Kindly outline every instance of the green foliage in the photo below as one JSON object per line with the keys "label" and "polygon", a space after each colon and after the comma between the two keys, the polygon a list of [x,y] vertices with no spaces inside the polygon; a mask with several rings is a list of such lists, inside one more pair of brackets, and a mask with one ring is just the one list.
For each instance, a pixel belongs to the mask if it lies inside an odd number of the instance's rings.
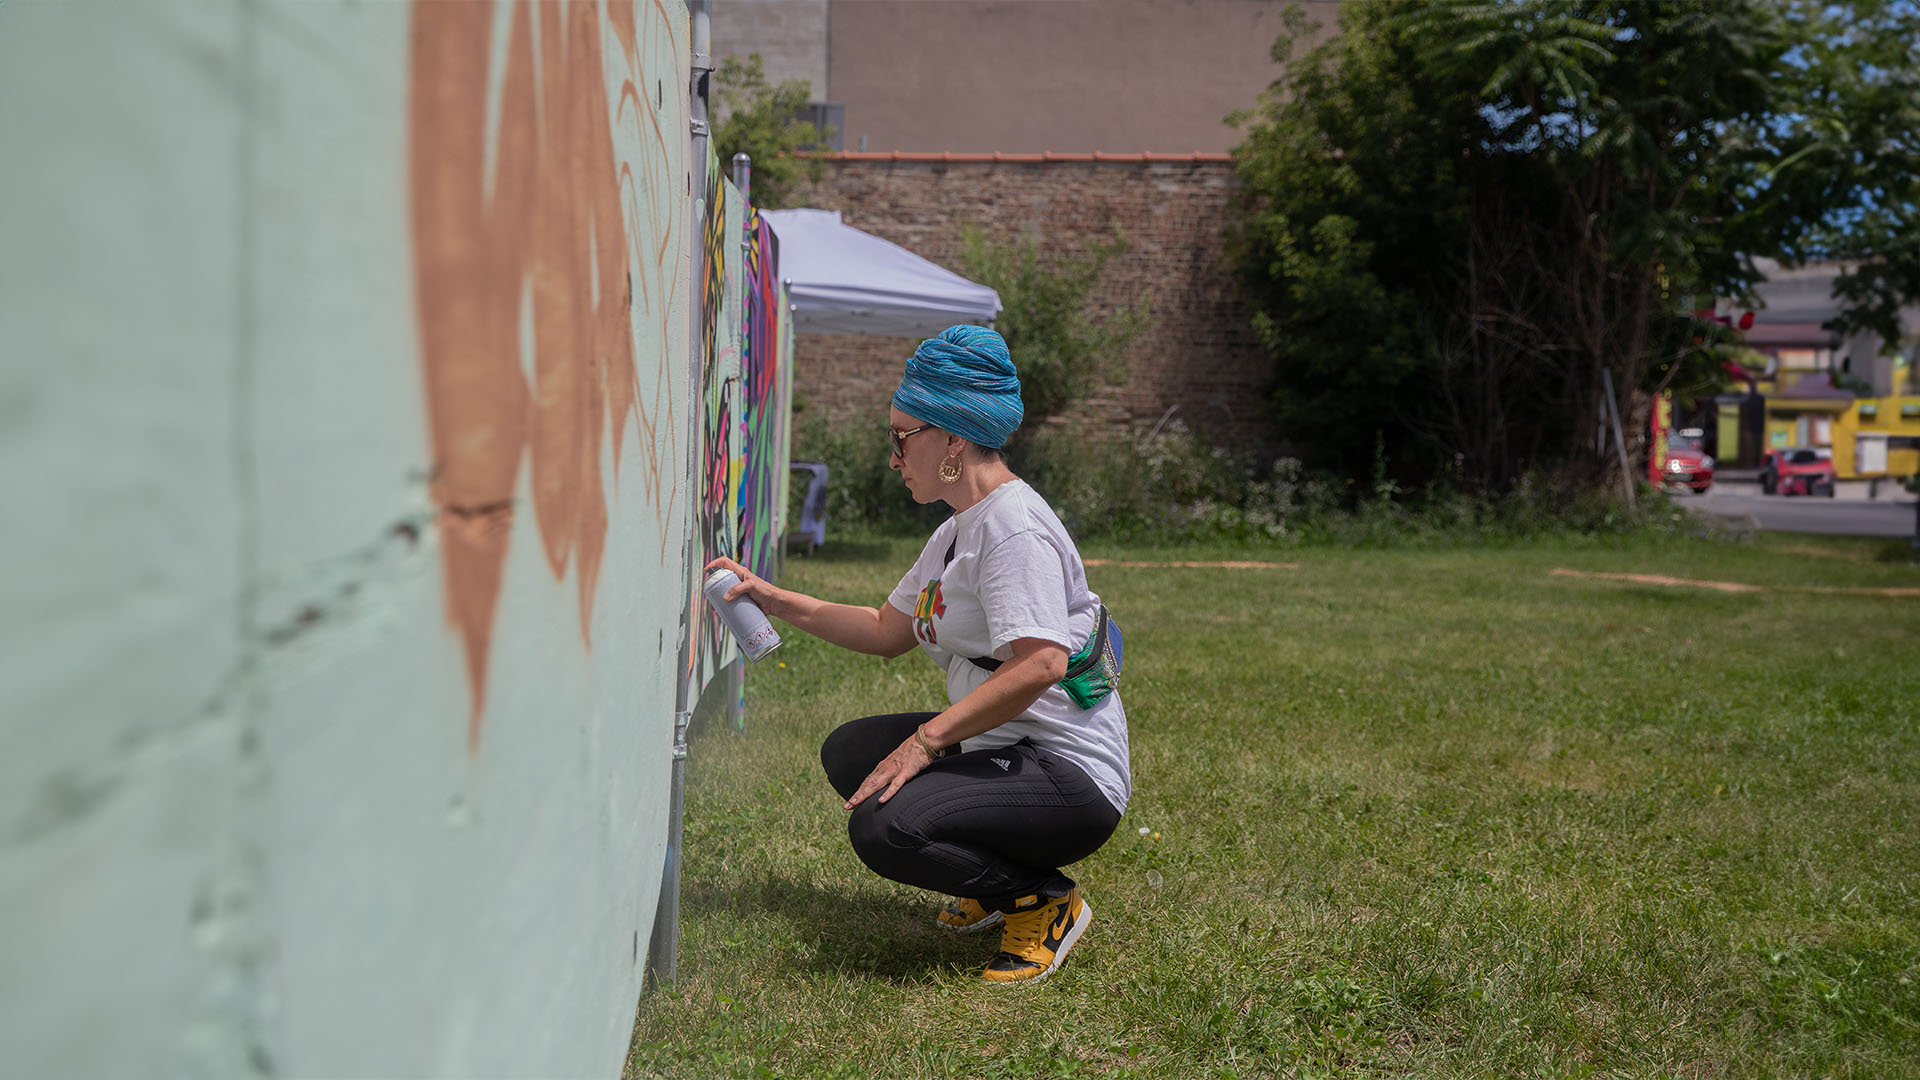
{"label": "green foliage", "polygon": [[1789,262],[1825,258],[1852,261],[1834,285],[1846,305],[1835,325],[1842,333],[1865,329],[1879,334],[1889,352],[1902,340],[1899,309],[1920,294],[1920,5],[1910,0],[1849,0],[1840,4],[1806,1],[1787,9],[1798,43],[1793,61],[1778,72],[1781,96],[1790,104],[1773,125],[1757,131],[1758,151],[1771,169],[1750,218],[1754,250],[1776,249]]}
{"label": "green foliage", "polygon": [[713,143],[722,168],[730,171],[733,155],[743,152],[751,156],[753,204],[762,209],[779,209],[802,180],[817,180],[822,169],[819,161],[795,157],[795,152],[816,146],[832,135],[801,119],[811,93],[805,80],[792,79],[773,86],[766,82],[761,55],[752,53],[746,57],[729,56],[722,60],[712,79],[718,120],[713,127]]}
{"label": "green foliage", "polygon": [[[1614,496],[1615,488],[1595,489],[1528,474],[1501,496],[1472,492],[1459,483],[1438,483],[1407,493],[1388,474],[1381,458],[1368,484],[1310,471],[1298,460],[1284,457],[1262,471],[1197,437],[1177,420],[1143,436],[1083,426],[1051,425],[1031,433],[1013,462],[1018,473],[1044,495],[1076,538],[1184,545],[1247,541],[1281,547],[1326,545],[1388,547],[1505,543],[1551,537],[1694,534],[1702,531],[1698,521],[1654,492],[1642,489],[1638,512],[1628,512]],[[830,471],[828,515],[831,536],[853,531],[924,538],[948,515],[944,504],[916,505],[888,463],[884,432],[879,426],[832,424],[824,417],[804,412],[796,426],[795,458],[826,461]]]}
{"label": "green foliage", "polygon": [[[1112,313],[1098,314],[1088,300],[1110,260],[1128,249],[1123,236],[1043,260],[1035,237],[1010,244],[993,243],[977,227],[964,230],[964,264],[970,276],[997,289],[1004,308],[995,325],[1007,341],[1020,373],[1025,419],[1007,453],[1017,470],[1052,455],[1028,453],[1035,441],[1055,445],[1044,421],[1069,411],[1102,381],[1124,376],[1123,352],[1150,319],[1149,297]],[[836,529],[848,527],[924,536],[948,514],[944,504],[916,505],[890,465],[883,422],[840,424],[796,404],[794,458],[824,461],[829,467],[828,519]],[[1113,448],[1102,446],[1102,461],[1111,460]],[[1167,489],[1166,498],[1179,498],[1183,489]]]}
{"label": "green foliage", "polygon": [[844,529],[926,536],[951,512],[944,504],[916,505],[898,473],[890,467],[884,412],[864,421],[836,423],[822,413],[810,410],[796,413],[793,442],[793,459],[825,462],[829,470],[827,517],[830,541]]}
{"label": "green foliage", "polygon": [[1224,451],[1194,436],[1175,420],[1144,437],[1113,433],[1085,425],[1055,427],[1035,432],[1023,449],[1017,466],[1022,476],[1044,496],[1074,536],[1175,542],[1243,535],[1250,539],[1274,539],[1284,535],[1288,513],[1297,509],[1325,510],[1334,505],[1336,494],[1314,483],[1288,493],[1282,506],[1260,501],[1251,472]]}
{"label": "green foliage", "polygon": [[1004,309],[994,324],[1006,341],[1019,369],[1025,417],[1022,432],[1031,432],[1049,417],[1066,414],[1102,381],[1117,381],[1125,375],[1123,352],[1150,320],[1150,297],[1142,297],[1132,306],[1102,315],[1094,312],[1088,299],[1110,260],[1128,250],[1124,235],[1116,228],[1112,241],[1092,243],[1079,252],[1052,253],[1043,260],[1035,236],[1010,244],[994,243],[977,226],[964,229],[962,264],[969,277],[998,291]]}
{"label": "green foliage", "polygon": [[[1405,0],[1341,6],[1341,33],[1295,59],[1296,14],[1274,49],[1289,68],[1254,110],[1235,115],[1246,137],[1237,151],[1245,198],[1229,236],[1229,255],[1256,302],[1255,324],[1276,365],[1278,415],[1287,437],[1308,443],[1322,463],[1355,479],[1365,475],[1379,443],[1399,479],[1418,485],[1455,468],[1468,483],[1502,492],[1538,470],[1590,472],[1603,371],[1632,391],[1712,385],[1725,334],[1690,314],[1699,297],[1745,294],[1757,277],[1751,257],[1816,253],[1809,238],[1852,236],[1851,246],[1820,249],[1875,254],[1876,295],[1920,296],[1920,232],[1895,226],[1912,218],[1914,124],[1898,130],[1920,96],[1912,64],[1843,79],[1841,70],[1871,55],[1890,65],[1913,50],[1911,2],[1792,7],[1781,0],[1731,0],[1710,5],[1512,0],[1423,4]],[[1848,143],[1844,118],[1870,113],[1874,148]],[[1837,79],[1817,115],[1802,113],[1811,86]],[[1851,17],[1857,45],[1822,37]]]}
{"label": "green foliage", "polygon": [[1175,422],[1145,438],[1057,427],[1039,434],[1023,453],[1022,475],[1049,500],[1076,538],[1187,545],[1220,542],[1261,543],[1279,547],[1422,547],[1510,543],[1552,537],[1697,534],[1703,530],[1697,520],[1664,498],[1643,488],[1638,510],[1629,512],[1608,489],[1568,483],[1563,479],[1532,474],[1521,477],[1509,492],[1493,496],[1444,479],[1410,492],[1393,480],[1380,458],[1368,484],[1307,468],[1299,459],[1282,457],[1263,470],[1250,467]]}

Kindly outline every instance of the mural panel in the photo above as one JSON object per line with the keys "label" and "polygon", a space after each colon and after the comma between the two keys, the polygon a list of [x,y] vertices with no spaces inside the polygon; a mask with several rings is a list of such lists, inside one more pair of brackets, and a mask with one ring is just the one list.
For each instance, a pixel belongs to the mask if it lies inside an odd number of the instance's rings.
{"label": "mural panel", "polygon": [[54,358],[0,374],[0,398],[16,404],[3,443],[17,574],[0,586],[11,620],[0,654],[0,958],[0,1043],[16,1076],[618,1076],[632,1024],[664,862],[679,606],[693,521],[693,371],[687,11],[681,2],[480,0],[410,4],[212,1],[114,6],[0,3],[0,206],[21,207],[0,246],[0,354]]}
{"label": "mural panel", "polygon": [[[683,3],[619,0],[210,3],[182,5],[0,5],[0,122],[17,152],[0,174],[0,205],[35,207],[0,246],[1,352],[61,359],[7,372],[0,392],[32,405],[6,433],[23,567],[0,591],[20,625],[0,650],[0,815],[18,841],[0,853],[1,1041],[21,1075],[615,1076],[626,1048],[663,876],[675,697],[690,675],[676,648],[682,619],[700,684],[734,658],[733,646],[696,600],[697,558],[746,551],[761,569],[778,520],[787,371],[767,249],[758,252],[754,375],[744,371],[747,208],[713,161],[709,191],[690,191],[689,16]],[[101,265],[141,283],[102,305]]]}
{"label": "mural panel", "polygon": [[791,470],[793,426],[792,418],[793,390],[795,375],[795,324],[790,292],[785,280],[781,277],[776,312],[779,348],[779,385],[780,415],[782,430],[779,440],[780,464],[776,471],[778,492],[774,500],[776,523],[773,534],[780,538],[776,562],[784,567],[785,553],[784,538],[792,529],[790,518],[792,474]]}
{"label": "mural panel", "polygon": [[[745,294],[747,285],[745,249],[747,202],[730,180],[723,180],[724,238],[720,246],[723,259],[725,288],[722,295],[717,344],[718,362],[724,374],[724,392],[728,421],[724,426],[726,451],[724,470],[724,488],[716,491],[715,508],[728,519],[718,554],[737,555],[741,545],[741,520],[739,511],[745,462],[747,421],[743,379]],[[730,635],[723,635],[727,663],[738,657],[738,651]]]}
{"label": "mural panel", "polygon": [[697,468],[696,545],[686,589],[686,608],[692,623],[693,640],[688,651],[690,699],[695,701],[716,673],[738,658],[738,650],[721,620],[701,599],[702,568],[713,558],[736,553],[738,542],[737,492],[740,463],[740,357],[738,233],[728,229],[729,216],[737,213],[738,192],[723,176],[717,159],[709,148],[707,189],[701,238],[702,322],[700,428]]}
{"label": "mural panel", "polygon": [[[786,520],[787,469],[789,464],[793,337],[786,290],[780,279],[778,238],[710,159],[709,203],[704,218],[703,328],[702,429],[697,567],[722,554],[734,558],[759,575],[777,578]],[[698,612],[688,675],[695,699],[719,671],[740,655],[721,622],[698,600],[698,574],[688,589],[690,608]]]}
{"label": "mural panel", "polygon": [[[548,569],[557,580],[575,573],[580,639],[587,644],[608,525],[602,455],[619,456],[626,423],[640,413],[629,245],[638,239],[641,282],[668,280],[670,235],[634,237],[624,209],[644,197],[657,212],[661,185],[638,183],[630,162],[616,168],[599,8],[591,2],[527,4],[508,1],[503,69],[488,83],[495,9],[488,4],[418,4],[412,11],[409,169],[415,279],[432,451],[431,492],[439,514],[449,615],[464,640],[471,697],[470,745],[479,743],[493,625],[516,508],[516,487],[523,460],[529,468],[529,497]],[[672,469],[662,493],[657,440],[648,450],[652,502],[664,536],[671,532]],[[628,4],[612,22],[629,65],[638,49]],[[630,123],[648,122],[662,166],[673,159],[655,118],[631,109]],[[671,384],[670,364],[649,371],[656,392]],[[623,73],[619,110],[629,116],[631,73]],[[670,409],[671,392],[653,399]]]}
{"label": "mural panel", "polygon": [[763,576],[775,576],[785,524],[785,495],[788,466],[788,429],[791,376],[785,321],[785,291],[778,276],[778,240],[772,228],[749,208],[746,227],[743,368],[745,458],[740,493],[739,561]]}

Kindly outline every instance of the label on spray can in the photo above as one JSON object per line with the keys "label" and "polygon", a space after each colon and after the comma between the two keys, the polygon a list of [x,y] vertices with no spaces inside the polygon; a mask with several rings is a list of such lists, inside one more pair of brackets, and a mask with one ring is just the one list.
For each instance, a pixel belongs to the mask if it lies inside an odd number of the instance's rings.
{"label": "label on spray can", "polygon": [[730,602],[723,599],[727,591],[739,583],[740,579],[730,570],[720,568],[711,572],[704,582],[704,593],[710,605],[719,613],[749,661],[758,661],[781,644],[781,638],[764,613],[748,596],[743,595]]}

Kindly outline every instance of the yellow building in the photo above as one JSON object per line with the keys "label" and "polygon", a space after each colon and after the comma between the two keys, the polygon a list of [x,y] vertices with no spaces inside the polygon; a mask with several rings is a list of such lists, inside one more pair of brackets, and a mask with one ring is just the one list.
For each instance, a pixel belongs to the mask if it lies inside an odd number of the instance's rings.
{"label": "yellow building", "polygon": [[1853,394],[1832,386],[1830,381],[1824,374],[1810,374],[1766,395],[1766,446],[1771,449],[1780,449],[1790,446],[1832,447],[1836,445],[1836,429],[1840,417],[1848,413],[1858,402]]}
{"label": "yellow building", "polygon": [[1833,419],[1831,444],[1837,476],[1842,479],[1903,478],[1920,472],[1920,395],[1896,395],[1887,397],[1859,399]]}
{"label": "yellow building", "polygon": [[[1838,477],[1845,479],[1901,477],[1920,471],[1920,341],[1920,304],[1906,306],[1901,313],[1902,339],[1892,349],[1871,331],[1842,332],[1831,328],[1842,307],[1833,292],[1835,282],[1852,264],[1833,262],[1788,267],[1762,259],[1756,263],[1767,277],[1754,290],[1755,307],[1742,318],[1741,305],[1722,300],[1716,312],[1726,321],[1743,325],[1740,339],[1748,351],[1736,360],[1747,375],[1715,398],[1712,419],[1717,441],[1715,456],[1728,466],[1757,467],[1767,451],[1789,446],[1830,448]],[[1874,396],[1856,397],[1834,383]]]}

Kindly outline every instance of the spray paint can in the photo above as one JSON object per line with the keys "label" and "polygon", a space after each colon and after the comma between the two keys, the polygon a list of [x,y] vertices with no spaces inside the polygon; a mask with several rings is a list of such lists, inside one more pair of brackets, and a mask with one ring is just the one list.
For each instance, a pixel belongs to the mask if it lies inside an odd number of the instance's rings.
{"label": "spray paint can", "polygon": [[713,570],[705,579],[704,592],[708,602],[722,617],[749,661],[757,661],[781,645],[781,638],[764,613],[749,597],[744,595],[730,602],[723,599],[726,592],[741,582],[738,576],[727,568]]}

